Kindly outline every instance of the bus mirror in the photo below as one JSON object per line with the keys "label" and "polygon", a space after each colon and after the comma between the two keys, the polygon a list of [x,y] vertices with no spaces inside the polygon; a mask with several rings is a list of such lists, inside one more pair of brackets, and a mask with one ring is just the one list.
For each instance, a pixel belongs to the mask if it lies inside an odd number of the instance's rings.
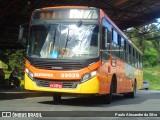
{"label": "bus mirror", "polygon": [[23,36],[24,28],[21,26],[20,25],[19,32],[19,41],[21,42],[23,38]]}
{"label": "bus mirror", "polygon": [[19,30],[19,35],[18,39],[19,43],[23,45],[25,48],[27,46],[27,42],[28,32],[26,31],[28,31],[27,27],[28,29],[28,24],[22,24],[24,25],[20,25]]}

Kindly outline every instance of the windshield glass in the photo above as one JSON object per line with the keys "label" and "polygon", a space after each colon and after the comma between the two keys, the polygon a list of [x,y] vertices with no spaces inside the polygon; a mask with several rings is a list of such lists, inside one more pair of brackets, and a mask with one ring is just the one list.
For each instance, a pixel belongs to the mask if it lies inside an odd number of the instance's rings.
{"label": "windshield glass", "polygon": [[99,30],[98,25],[81,25],[81,23],[77,23],[80,25],[72,24],[67,24],[43,25],[35,25],[31,26],[30,32],[30,36],[28,48],[28,55],[29,57],[38,58],[43,58],[62,59],[84,59],[97,57],[99,53],[98,52],[98,32]]}

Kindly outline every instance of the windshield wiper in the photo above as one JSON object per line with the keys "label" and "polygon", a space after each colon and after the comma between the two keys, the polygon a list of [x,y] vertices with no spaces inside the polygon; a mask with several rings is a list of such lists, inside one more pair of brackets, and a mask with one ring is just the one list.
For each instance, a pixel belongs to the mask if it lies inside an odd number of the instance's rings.
{"label": "windshield wiper", "polygon": [[[63,53],[63,56],[66,51],[67,45],[68,45],[68,41],[70,41],[77,31],[74,31],[70,36],[69,33],[69,29],[68,27],[68,31],[65,45]],[[82,21],[81,20],[79,21],[78,22],[76,25],[78,28],[82,25]]]}
{"label": "windshield wiper", "polygon": [[53,40],[53,49],[56,49],[54,48],[55,46],[56,34],[56,28],[55,28]]}
{"label": "windshield wiper", "polygon": [[94,15],[95,10],[91,10],[88,15],[87,17],[88,19],[91,14],[91,17],[89,18],[93,18],[93,13]]}

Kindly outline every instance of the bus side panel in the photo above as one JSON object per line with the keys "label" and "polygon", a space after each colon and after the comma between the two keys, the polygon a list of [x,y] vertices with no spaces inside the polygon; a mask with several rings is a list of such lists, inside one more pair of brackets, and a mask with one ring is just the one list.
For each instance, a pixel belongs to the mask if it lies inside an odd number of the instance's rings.
{"label": "bus side panel", "polygon": [[[106,84],[108,80],[107,71],[106,72],[107,68],[105,67],[108,67],[103,64],[104,65],[100,66],[98,73],[99,71],[99,94],[105,94],[109,92],[107,87],[107,84]],[[100,26],[102,26],[102,19],[104,15],[103,14],[102,10],[100,8]],[[102,39],[102,33],[101,35],[101,41]],[[102,43],[100,41],[100,43],[102,47]],[[102,48],[103,47],[99,48],[102,49]],[[104,85],[105,83],[106,85]]]}
{"label": "bus side panel", "polygon": [[110,88],[111,78],[112,74],[111,76],[110,71],[111,65],[110,67],[110,62],[107,62],[105,63],[100,67],[99,72],[100,76],[99,77],[99,94],[106,94],[110,93]]}
{"label": "bus side panel", "polygon": [[141,89],[143,84],[143,71],[136,68],[135,67],[134,75],[135,73],[135,78],[137,82],[137,89]]}
{"label": "bus side panel", "polygon": [[142,89],[143,85],[143,71],[141,70],[139,70],[139,76],[140,76],[138,84],[138,89]]}
{"label": "bus side panel", "polygon": [[[143,71],[138,68],[136,68],[133,66],[126,63],[122,61],[124,63],[125,69],[122,71],[124,71],[124,75],[122,72],[120,72],[120,68],[116,68],[116,72],[114,73],[115,72],[110,73],[113,74],[111,75],[116,74],[117,78],[117,93],[121,93],[132,92],[133,90],[133,86],[135,78],[137,82],[137,87],[138,89],[142,88],[143,75]],[[102,18],[105,17],[111,24],[123,37],[126,41],[130,41],[125,35],[112,21],[103,11],[103,10],[100,9],[100,19],[102,24]],[[136,47],[135,45],[131,43],[133,45],[131,46],[138,50],[140,54],[140,52]],[[111,71],[115,71],[113,70],[115,69],[111,70]],[[123,75],[121,75],[122,73]]]}
{"label": "bus side panel", "polygon": [[128,83],[126,87],[126,89],[127,87],[126,92],[132,92],[133,91],[134,77],[135,76],[134,73],[134,67],[126,63],[125,67],[125,71],[127,82]]}
{"label": "bus side panel", "polygon": [[134,80],[136,80],[137,84],[137,89],[141,89],[142,87],[143,75],[143,71],[138,69],[139,68],[136,68],[122,61],[118,60],[117,61],[116,71],[117,81],[117,93],[125,93],[132,92],[133,90]]}
{"label": "bus side panel", "polygon": [[116,89],[115,93],[124,93],[131,92],[133,91],[134,77],[134,67],[133,67],[130,65],[116,58],[113,58],[115,62],[115,65],[112,64],[111,70],[112,72],[111,74],[113,75],[114,74],[116,75],[116,79],[115,81],[117,82],[114,82],[114,86],[118,88]]}
{"label": "bus side panel", "polygon": [[126,89],[125,87],[127,86],[125,74],[125,63],[117,59],[116,60],[116,69],[117,83],[117,89],[116,93],[124,93]]}
{"label": "bus side panel", "polygon": [[[101,67],[99,69],[99,75],[100,73],[99,80],[99,85],[100,83],[99,90],[99,94],[109,94],[110,92],[110,87],[112,79],[112,78],[114,71],[112,68],[114,68],[111,66],[111,62],[110,58],[107,62],[103,63]],[[100,23],[102,26],[102,18],[107,16],[105,14],[100,8]],[[103,44],[105,43],[100,43]],[[111,56],[110,57],[111,59]]]}

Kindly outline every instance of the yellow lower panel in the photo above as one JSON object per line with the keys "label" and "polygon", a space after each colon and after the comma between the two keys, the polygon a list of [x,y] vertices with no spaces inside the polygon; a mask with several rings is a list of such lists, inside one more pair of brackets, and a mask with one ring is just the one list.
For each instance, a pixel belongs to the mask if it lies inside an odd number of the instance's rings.
{"label": "yellow lower panel", "polygon": [[25,89],[29,90],[38,91],[43,91],[54,92],[69,93],[84,94],[94,94],[99,93],[99,82],[97,78],[98,77],[95,77],[83,83],[79,84],[78,85],[76,88],[51,88],[41,87],[37,86],[35,82],[30,79],[26,74],[25,76]]}

